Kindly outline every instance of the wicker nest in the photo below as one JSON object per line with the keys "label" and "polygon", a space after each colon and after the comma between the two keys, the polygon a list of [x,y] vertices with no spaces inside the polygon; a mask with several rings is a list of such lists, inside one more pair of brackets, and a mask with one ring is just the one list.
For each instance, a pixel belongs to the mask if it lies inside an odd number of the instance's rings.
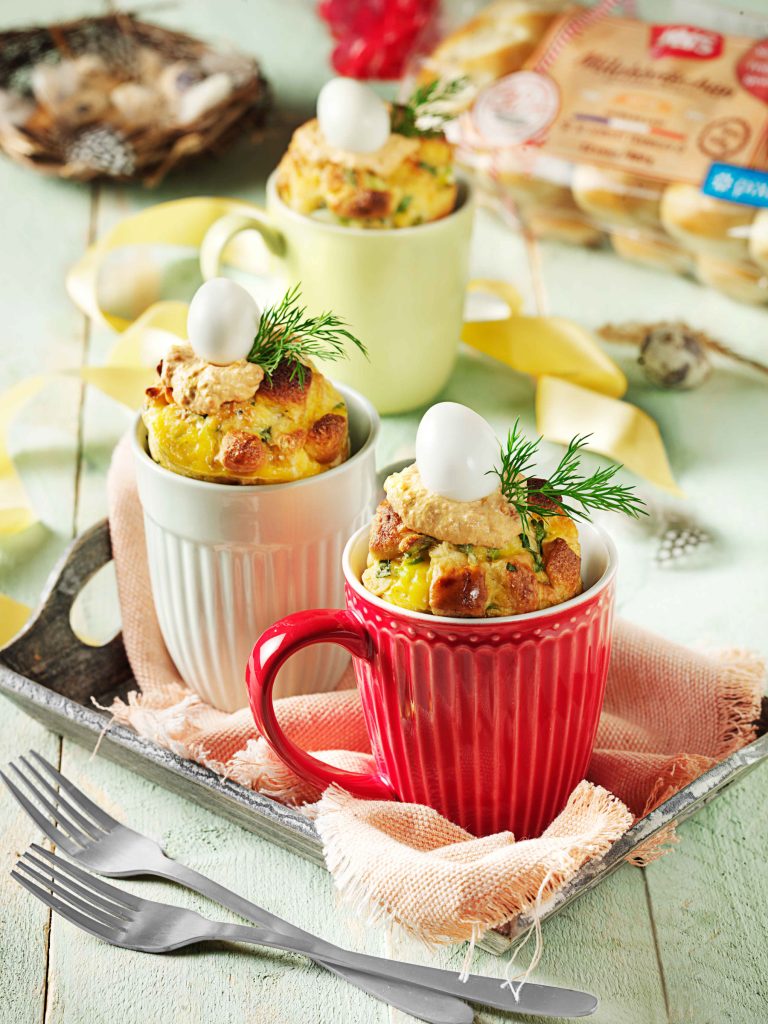
{"label": "wicker nest", "polygon": [[118,14],[42,27],[0,33],[0,148],[14,160],[47,174],[83,181],[104,178],[120,181],[140,180],[154,186],[175,166],[204,152],[219,152],[247,131],[253,133],[262,127],[271,104],[270,90],[255,59],[232,51],[215,50],[198,39],[139,21],[133,15]]}

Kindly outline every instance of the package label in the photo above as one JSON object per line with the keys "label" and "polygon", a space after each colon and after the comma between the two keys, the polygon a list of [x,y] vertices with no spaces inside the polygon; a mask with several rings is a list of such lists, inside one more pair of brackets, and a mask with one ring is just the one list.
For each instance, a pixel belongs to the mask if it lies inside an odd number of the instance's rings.
{"label": "package label", "polygon": [[702,185],[702,192],[715,198],[751,206],[768,206],[768,172],[745,168],[725,163],[712,163]]}
{"label": "package label", "polygon": [[529,69],[540,68],[556,84],[560,106],[540,145],[552,155],[572,162],[596,163],[651,178],[701,183],[713,162],[768,169],[766,157],[766,129],[768,125],[768,41],[726,35],[688,25],[663,25],[607,16],[568,36],[566,45],[551,45],[567,28],[568,16],[556,24],[529,62]]}
{"label": "package label", "polygon": [[671,25],[652,25],[650,32],[650,51],[653,59],[668,56],[702,60],[709,60],[719,57],[723,50],[723,36],[719,33],[688,25],[673,24]]}

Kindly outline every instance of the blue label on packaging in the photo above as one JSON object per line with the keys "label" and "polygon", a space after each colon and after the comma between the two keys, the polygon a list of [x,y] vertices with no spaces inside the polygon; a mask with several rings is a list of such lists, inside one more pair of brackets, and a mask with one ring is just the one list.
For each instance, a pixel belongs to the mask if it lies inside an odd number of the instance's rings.
{"label": "blue label on packaging", "polygon": [[723,163],[713,163],[710,167],[701,188],[703,193],[718,199],[753,206],[768,206],[768,172],[760,171]]}

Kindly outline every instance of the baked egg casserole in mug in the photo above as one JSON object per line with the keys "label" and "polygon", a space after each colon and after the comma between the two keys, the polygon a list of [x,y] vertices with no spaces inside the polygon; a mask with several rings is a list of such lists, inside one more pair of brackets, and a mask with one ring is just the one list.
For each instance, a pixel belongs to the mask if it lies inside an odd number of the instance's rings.
{"label": "baked egg casserole in mug", "polygon": [[227,484],[273,484],[299,480],[322,473],[347,460],[350,450],[347,410],[342,396],[329,379],[314,367],[309,353],[333,359],[342,355],[345,341],[363,347],[332,313],[310,318],[299,304],[299,288],[292,289],[277,306],[260,311],[248,292],[233,281],[218,277],[202,285],[191,302],[188,323],[189,341],[172,344],[157,368],[159,381],[146,391],[142,417],[147,430],[149,453],[156,463],[175,473],[205,481]]}
{"label": "baked egg casserole in mug", "polygon": [[550,517],[532,516],[527,527],[499,490],[476,501],[459,502],[431,493],[424,487],[416,464],[388,478],[385,484],[387,499],[377,507],[369,540],[369,563],[362,580],[366,588],[378,597],[412,611],[452,617],[484,617],[507,616],[543,609],[577,596],[582,591],[580,547],[576,525],[568,516],[559,514],[553,501]]}
{"label": "baked egg casserole in mug", "polygon": [[504,446],[499,444],[489,424],[470,409],[451,402],[434,405],[421,420],[416,441],[417,462],[388,477],[384,484],[386,497],[377,508],[370,530],[367,566],[361,577],[365,588],[380,599],[413,612],[460,618],[495,618],[535,612],[567,601],[582,593],[581,550],[576,519],[589,519],[589,509],[620,511],[635,517],[645,514],[643,501],[628,487],[612,482],[620,466],[602,467],[587,477],[579,471],[580,452],[588,439],[575,437],[549,479],[530,474],[541,439],[528,442],[515,422]]}
{"label": "baked egg casserole in mug", "polygon": [[386,105],[368,86],[346,79],[335,79],[326,84],[318,98],[317,117],[298,127],[277,169],[277,192],[284,203],[300,214],[320,216],[343,225],[375,229],[412,227],[445,217],[453,211],[457,200],[457,185],[454,173],[453,148],[441,130],[451,115],[446,112],[452,98],[460,91],[461,82],[434,82],[418,90],[405,104]]}

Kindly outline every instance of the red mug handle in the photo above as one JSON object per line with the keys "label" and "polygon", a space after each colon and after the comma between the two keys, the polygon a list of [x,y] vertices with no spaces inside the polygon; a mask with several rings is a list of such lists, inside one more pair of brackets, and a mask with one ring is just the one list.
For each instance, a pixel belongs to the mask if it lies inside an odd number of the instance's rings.
{"label": "red mug handle", "polygon": [[297,775],[323,789],[332,784],[337,784],[355,796],[370,799],[397,799],[395,792],[376,772],[358,773],[334,767],[313,757],[290,740],[281,729],[275,714],[272,691],[278,671],[288,658],[305,647],[324,642],[336,643],[355,657],[370,661],[373,653],[372,642],[363,625],[347,610],[328,609],[294,613],[282,619],[263,633],[254,646],[246,669],[246,679],[251,709],[258,729],[277,756]]}

